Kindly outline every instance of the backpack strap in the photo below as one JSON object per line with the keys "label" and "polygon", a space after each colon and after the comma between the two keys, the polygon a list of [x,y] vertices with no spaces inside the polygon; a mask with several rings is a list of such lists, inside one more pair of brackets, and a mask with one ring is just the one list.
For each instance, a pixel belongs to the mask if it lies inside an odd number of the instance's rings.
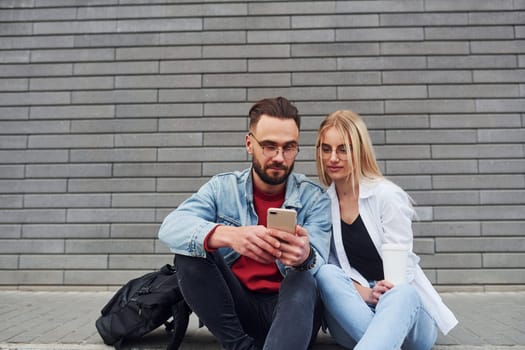
{"label": "backpack strap", "polygon": [[166,324],[166,330],[172,332],[172,337],[167,347],[167,350],[177,350],[182,342],[188,327],[189,323],[189,318],[192,311],[185,301],[184,298],[173,305],[172,306],[173,320]]}

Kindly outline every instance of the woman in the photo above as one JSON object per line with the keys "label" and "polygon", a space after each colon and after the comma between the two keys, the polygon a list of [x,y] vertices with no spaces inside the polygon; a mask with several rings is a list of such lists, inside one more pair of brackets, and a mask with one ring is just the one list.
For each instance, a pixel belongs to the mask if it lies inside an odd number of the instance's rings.
{"label": "woman", "polygon": [[[316,161],[320,179],[327,187],[332,203],[333,236],[329,264],[323,265],[316,276],[325,309],[325,317],[330,333],[340,345],[351,349],[357,342],[355,349],[411,349],[418,350],[431,349],[436,340],[438,328],[445,334],[457,324],[457,320],[441,299],[418,265],[419,259],[412,251],[413,239],[411,220],[414,213],[409,196],[400,188],[383,177],[376,161],[368,131],[361,117],[348,109],[329,114],[322,123],[318,132]],[[410,247],[406,276],[407,283],[395,286],[383,278],[382,253],[380,248],[383,243],[399,243]]]}

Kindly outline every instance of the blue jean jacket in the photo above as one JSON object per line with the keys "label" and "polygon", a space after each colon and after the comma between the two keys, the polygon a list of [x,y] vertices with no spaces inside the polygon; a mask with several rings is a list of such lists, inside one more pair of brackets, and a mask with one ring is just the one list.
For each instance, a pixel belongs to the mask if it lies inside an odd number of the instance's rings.
{"label": "blue jean jacket", "polygon": [[[159,239],[169,247],[171,251],[177,254],[206,258],[206,253],[204,249],[204,240],[207,235],[217,224],[235,226],[258,225],[258,218],[253,203],[252,169],[245,170],[215,175],[195,193],[164,219],[159,231]],[[305,228],[309,235],[310,242],[316,253],[317,262],[311,272],[315,274],[319,267],[327,261],[330,246],[331,234],[331,223],[330,200],[326,192],[318,185],[301,174],[292,173],[287,180],[285,199],[283,207],[297,210],[297,224]],[[230,248],[219,248],[220,253],[224,256],[226,262],[231,265],[240,255]],[[286,270],[282,263],[277,260],[280,271],[284,275]]]}

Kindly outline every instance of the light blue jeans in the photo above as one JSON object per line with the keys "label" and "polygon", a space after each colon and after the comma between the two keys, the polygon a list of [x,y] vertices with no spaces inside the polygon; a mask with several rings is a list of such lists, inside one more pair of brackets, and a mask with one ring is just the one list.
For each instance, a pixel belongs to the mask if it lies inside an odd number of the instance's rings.
{"label": "light blue jeans", "polygon": [[414,287],[408,284],[396,286],[382,296],[375,308],[366,304],[358,292],[349,276],[340,268],[334,265],[328,264],[322,266],[316,275],[318,285],[325,309],[325,318],[330,333],[337,343],[346,348],[363,349],[385,350],[389,349],[420,350],[431,349],[437,338],[437,327],[435,322],[422,306],[420,298]]}

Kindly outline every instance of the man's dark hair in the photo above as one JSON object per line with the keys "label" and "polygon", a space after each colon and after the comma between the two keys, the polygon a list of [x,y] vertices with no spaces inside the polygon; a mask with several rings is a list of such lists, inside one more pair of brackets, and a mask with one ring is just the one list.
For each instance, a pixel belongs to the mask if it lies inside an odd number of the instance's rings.
{"label": "man's dark hair", "polygon": [[268,98],[260,100],[254,104],[251,108],[249,112],[249,129],[252,130],[255,128],[262,114],[282,119],[293,119],[300,130],[300,117],[297,109],[290,101],[283,97],[277,97],[275,98]]}

